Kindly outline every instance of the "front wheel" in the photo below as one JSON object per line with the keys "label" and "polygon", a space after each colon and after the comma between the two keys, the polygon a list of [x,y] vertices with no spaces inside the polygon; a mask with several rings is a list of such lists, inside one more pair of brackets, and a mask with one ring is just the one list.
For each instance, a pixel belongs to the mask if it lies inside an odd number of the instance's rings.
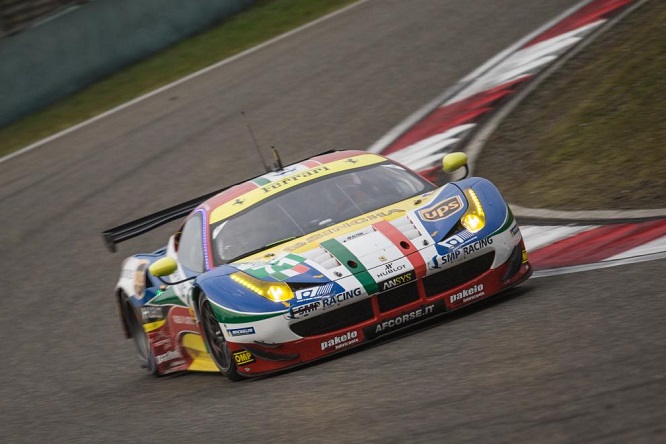
{"label": "front wheel", "polygon": [[239,373],[220,326],[213,312],[210,302],[203,294],[199,300],[199,310],[202,334],[207,348],[213,360],[222,374],[232,381],[238,381],[243,378]]}

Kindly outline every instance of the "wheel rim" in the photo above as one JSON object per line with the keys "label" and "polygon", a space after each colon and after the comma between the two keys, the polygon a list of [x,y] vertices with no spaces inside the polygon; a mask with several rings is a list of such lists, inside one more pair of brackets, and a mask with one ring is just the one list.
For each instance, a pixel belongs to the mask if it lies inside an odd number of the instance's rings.
{"label": "wheel rim", "polygon": [[213,313],[209,302],[205,299],[201,304],[202,330],[207,345],[214,360],[220,369],[224,372],[230,371],[231,363],[231,358],[229,350],[221,328]]}

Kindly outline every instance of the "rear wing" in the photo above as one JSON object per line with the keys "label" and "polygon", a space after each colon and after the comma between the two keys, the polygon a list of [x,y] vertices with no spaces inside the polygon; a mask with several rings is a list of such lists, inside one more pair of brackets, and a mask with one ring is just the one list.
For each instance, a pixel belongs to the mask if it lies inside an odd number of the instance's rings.
{"label": "rear wing", "polygon": [[168,208],[107,230],[102,233],[103,241],[111,253],[116,252],[116,245],[124,241],[138,236],[170,222],[186,216],[199,205],[210,198],[236,185],[232,185],[177,205]]}
{"label": "rear wing", "polygon": [[[138,236],[170,222],[186,216],[193,210],[203,202],[228,189],[237,185],[247,182],[247,179],[188,201],[154,213],[110,229],[103,232],[102,235],[105,245],[112,253],[116,252],[116,245],[124,241]],[[335,150],[330,150],[316,155],[319,156],[335,152]],[[312,156],[293,163],[295,164],[303,162],[316,156]]]}

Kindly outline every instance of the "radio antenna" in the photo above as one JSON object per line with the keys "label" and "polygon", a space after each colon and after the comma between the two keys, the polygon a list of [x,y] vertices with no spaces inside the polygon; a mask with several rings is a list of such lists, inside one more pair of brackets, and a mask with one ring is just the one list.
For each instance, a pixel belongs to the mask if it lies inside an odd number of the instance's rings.
{"label": "radio antenna", "polygon": [[271,167],[267,163],[261,151],[261,149],[256,139],[248,119],[244,111],[239,112],[245,120],[246,126],[255,147],[263,165],[266,173],[268,173],[272,171]]}
{"label": "radio antenna", "polygon": [[273,146],[271,146],[275,161],[274,166],[274,171],[282,171],[284,168],[278,152],[276,148]]}

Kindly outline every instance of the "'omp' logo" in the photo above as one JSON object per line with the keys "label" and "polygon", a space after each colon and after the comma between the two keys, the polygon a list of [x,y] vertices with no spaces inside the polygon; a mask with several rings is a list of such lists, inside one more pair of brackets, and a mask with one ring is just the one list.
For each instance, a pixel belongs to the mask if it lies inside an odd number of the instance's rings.
{"label": "'omp' logo", "polygon": [[462,202],[459,196],[455,196],[450,198],[442,200],[433,206],[419,211],[420,216],[425,220],[430,221],[435,221],[447,218],[453,214],[461,208],[462,208]]}
{"label": "'omp' logo", "polygon": [[236,364],[238,365],[242,365],[249,364],[255,362],[255,360],[253,356],[249,351],[243,350],[238,352],[233,353],[233,357]]}

